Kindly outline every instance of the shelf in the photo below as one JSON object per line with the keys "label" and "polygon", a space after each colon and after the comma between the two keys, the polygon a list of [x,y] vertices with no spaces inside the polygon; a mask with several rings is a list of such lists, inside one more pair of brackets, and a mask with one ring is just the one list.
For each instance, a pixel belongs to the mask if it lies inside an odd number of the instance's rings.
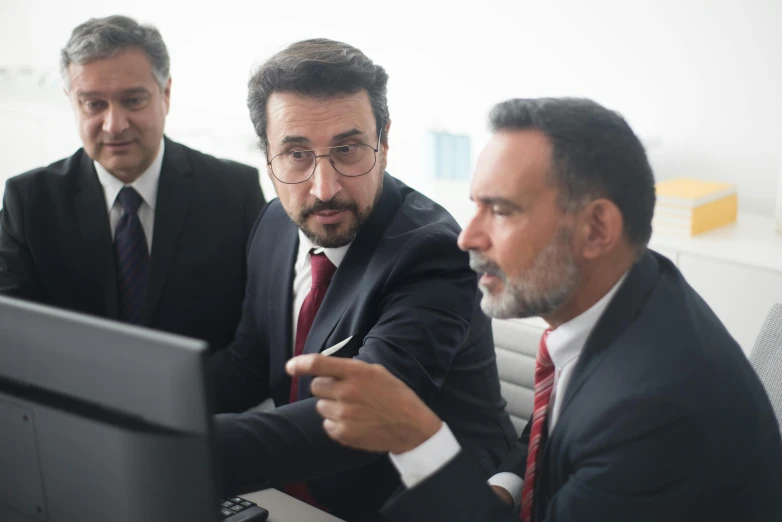
{"label": "shelf", "polygon": [[775,221],[771,218],[756,215],[739,213],[737,222],[690,238],[683,238],[667,236],[662,233],[653,234],[650,243],[651,249],[658,248],[705,256],[782,273],[782,236],[775,233]]}

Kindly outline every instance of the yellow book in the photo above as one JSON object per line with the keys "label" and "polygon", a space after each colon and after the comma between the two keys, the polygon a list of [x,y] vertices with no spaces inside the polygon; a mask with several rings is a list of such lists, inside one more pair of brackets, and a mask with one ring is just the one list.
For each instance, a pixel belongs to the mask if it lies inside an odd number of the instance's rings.
{"label": "yellow book", "polygon": [[668,234],[693,236],[736,221],[737,217],[738,203],[736,188],[733,184],[710,182],[681,178],[661,182],[656,185],[657,195],[653,226],[657,231]]}
{"label": "yellow book", "polygon": [[697,207],[737,193],[735,184],[704,181],[686,178],[678,178],[659,182],[656,185],[657,202],[663,204],[690,208]]}
{"label": "yellow book", "polygon": [[729,196],[695,208],[671,208],[657,205],[652,225],[661,232],[676,229],[686,235],[693,236],[736,221],[737,217],[738,202],[737,194]]}

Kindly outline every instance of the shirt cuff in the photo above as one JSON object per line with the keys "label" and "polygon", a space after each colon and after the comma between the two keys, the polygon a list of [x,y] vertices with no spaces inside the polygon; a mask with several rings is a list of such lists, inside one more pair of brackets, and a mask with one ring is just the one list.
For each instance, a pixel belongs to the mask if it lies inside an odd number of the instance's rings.
{"label": "shirt cuff", "polygon": [[459,444],[447,425],[443,423],[437,433],[414,449],[400,454],[389,453],[390,459],[400,474],[402,481],[407,488],[411,488],[435,473],[457,455],[461,449]]}
{"label": "shirt cuff", "polygon": [[494,485],[502,487],[509,492],[513,499],[514,505],[517,509],[519,507],[523,482],[522,478],[510,472],[501,472],[491,477],[488,481],[489,485]]}

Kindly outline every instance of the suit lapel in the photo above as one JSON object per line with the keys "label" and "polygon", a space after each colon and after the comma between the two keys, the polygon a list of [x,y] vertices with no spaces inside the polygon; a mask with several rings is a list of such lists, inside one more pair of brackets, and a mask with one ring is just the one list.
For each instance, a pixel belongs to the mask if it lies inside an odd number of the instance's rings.
{"label": "suit lapel", "polygon": [[[335,274],[313,323],[304,348],[304,353],[317,353],[326,348],[325,343],[353,299],[378,244],[383,236],[388,225],[400,206],[402,199],[397,185],[390,175],[384,174],[383,192],[373,212],[350,247],[346,255]],[[309,390],[309,378],[302,378],[299,385],[299,399],[303,390]]]}
{"label": "suit lapel", "polygon": [[[566,421],[565,411],[575,395],[606,356],[612,343],[630,326],[640,312],[643,305],[659,279],[659,265],[653,254],[647,251],[632,269],[588,337],[565,392],[558,422],[554,430],[555,435]],[[552,455],[551,433],[542,448],[543,453],[535,490],[535,520],[545,520],[552,489],[549,480],[552,467],[550,463]]]}
{"label": "suit lapel", "polygon": [[[258,283],[270,285],[266,291],[267,301],[258,303],[268,312],[269,318],[265,325],[269,327],[270,347],[269,352],[272,384],[272,390],[281,390],[279,398],[275,397],[275,403],[280,404],[287,403],[291,384],[291,380],[283,367],[293,354],[292,323],[292,298],[295,263],[299,246],[298,229],[284,214],[280,219],[279,230],[276,243],[270,246],[264,245],[262,252],[268,259],[263,259],[259,255],[250,257],[252,261],[266,265],[261,272],[266,274],[266,278]],[[279,226],[273,223],[269,226]]]}
{"label": "suit lapel", "polygon": [[582,353],[577,362],[564,396],[560,415],[561,419],[569,403],[580,388],[608,353],[608,349],[636,318],[642,307],[659,278],[659,265],[651,252],[647,251],[630,271],[626,279],[589,335],[586,342]]}
{"label": "suit lapel", "polygon": [[174,255],[190,202],[193,188],[192,169],[182,146],[166,138],[165,148],[158,189],[153,230],[153,237],[148,288],[141,324],[149,325],[171,266]]}
{"label": "suit lapel", "polygon": [[81,251],[86,266],[91,266],[91,272],[96,276],[104,299],[106,317],[113,319],[118,319],[117,285],[114,253],[109,220],[105,196],[99,181],[92,161],[86,153],[82,153],[78,179],[78,189],[74,200],[75,212],[83,240]]}

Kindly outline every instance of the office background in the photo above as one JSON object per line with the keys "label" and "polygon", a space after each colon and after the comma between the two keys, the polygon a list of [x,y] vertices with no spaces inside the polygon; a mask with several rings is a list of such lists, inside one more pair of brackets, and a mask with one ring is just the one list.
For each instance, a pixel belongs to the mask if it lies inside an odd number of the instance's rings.
{"label": "office background", "polygon": [[[683,176],[738,183],[741,211],[773,217],[782,163],[782,5],[779,0],[556,0],[544,2],[525,0],[356,2],[190,1],[140,0],[130,3],[113,0],[2,0],[0,12],[0,180],[71,154],[80,145],[68,101],[62,93],[58,67],[59,52],[74,26],[90,17],[121,13],[158,26],[168,46],[172,65],[172,105],[166,129],[172,138],[210,153],[263,166],[245,106],[246,84],[252,66],[295,40],[321,36],[351,42],[389,70],[389,101],[392,117],[389,170],[402,180],[443,202],[462,222],[469,211],[464,180],[438,178],[433,156],[434,131],[469,137],[470,153],[464,156],[471,168],[486,137],[486,112],[494,102],[514,96],[571,95],[590,97],[623,113],[647,145],[658,179]],[[265,192],[273,194],[269,180],[262,176]]]}
{"label": "office background", "polygon": [[[250,1],[90,0],[1,0],[0,5],[0,195],[8,177],[70,155],[80,144],[68,101],[62,92],[58,56],[73,27],[89,18],[123,13],[159,27],[170,51],[173,81],[171,110],[166,133],[173,139],[209,153],[261,167],[261,182],[268,198],[274,195],[245,107],[246,83],[253,66],[295,40],[323,36],[356,45],[389,72],[389,102],[392,118],[389,172],[448,207],[462,223],[469,214],[464,161],[470,171],[487,136],[486,113],[493,104],[508,97],[587,96],[621,112],[645,142],[658,180],[682,176],[737,183],[741,212],[773,219],[782,175],[782,0],[528,0],[345,2],[302,0],[295,2]],[[771,303],[782,301],[782,235],[775,235],[768,222],[743,219],[736,228],[696,241],[656,241],[653,246],[670,257],[717,313],[748,355]],[[543,326],[537,319],[500,325],[518,327],[494,338],[508,348],[497,352],[507,359],[511,350],[533,354]],[[449,169],[437,152],[458,149],[458,162]],[[503,381],[515,382],[514,366],[504,363]]]}

